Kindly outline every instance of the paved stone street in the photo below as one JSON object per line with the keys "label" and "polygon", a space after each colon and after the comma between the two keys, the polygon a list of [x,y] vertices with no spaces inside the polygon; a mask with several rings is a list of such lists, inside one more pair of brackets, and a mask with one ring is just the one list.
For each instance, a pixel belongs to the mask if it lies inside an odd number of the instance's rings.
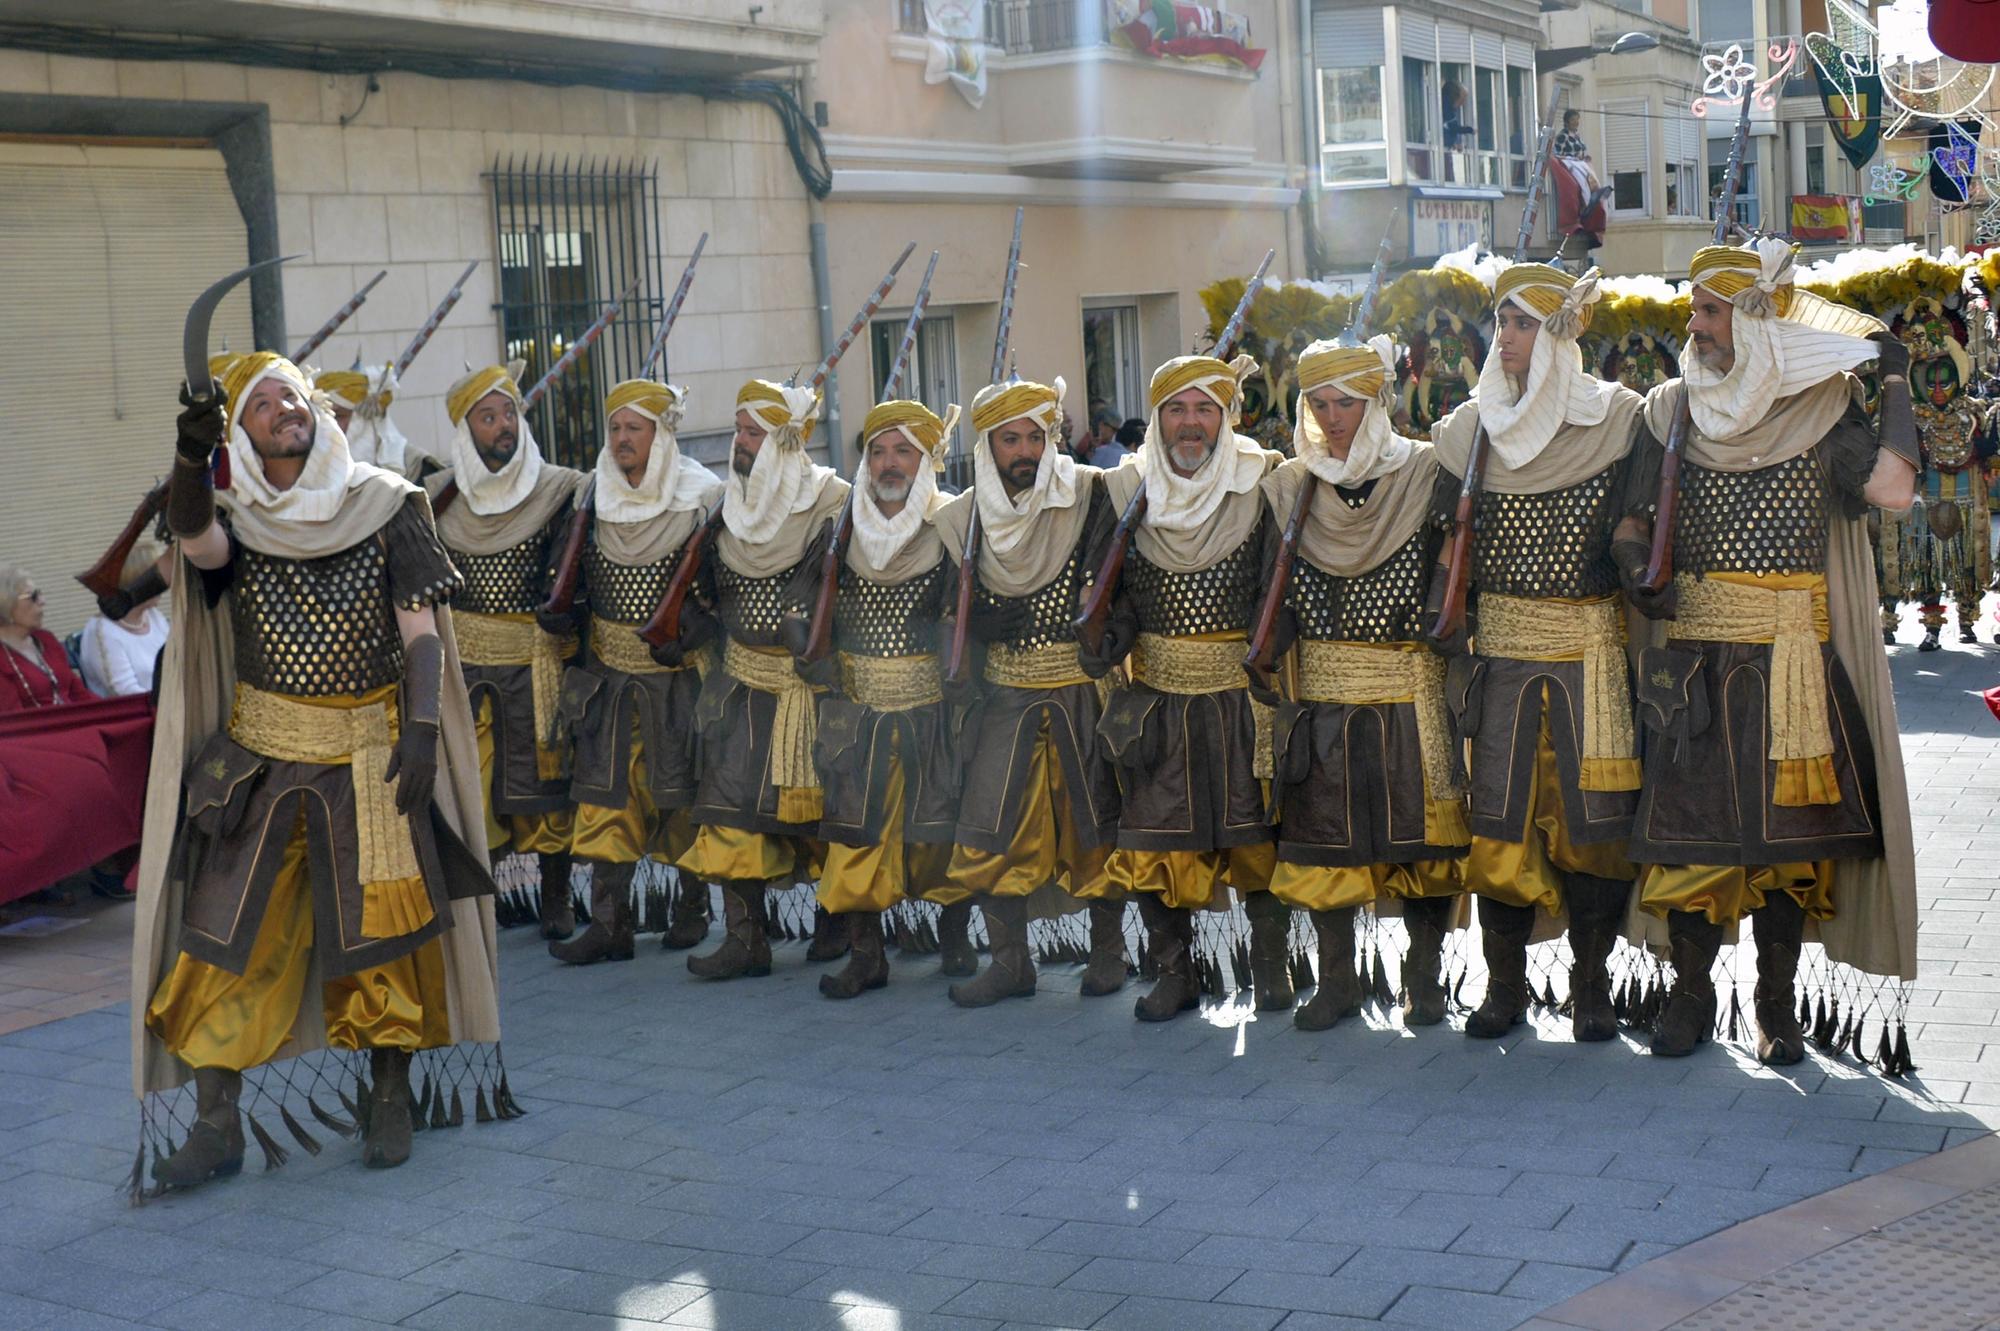
{"label": "paved stone street", "polygon": [[[900,965],[888,991],[842,1005],[821,1000],[799,945],[784,946],[771,980],[703,986],[645,937],[636,963],[565,971],[525,929],[503,935],[506,1050],[522,1120],[421,1134],[412,1163],[390,1174],[364,1171],[346,1142],[244,1177],[132,1210],[119,1190],[136,1144],[122,1004],[0,1036],[0,1327],[568,1328],[661,1323],[742,1331],[1036,1327],[1327,1331],[1371,1325],[1508,1328],[1619,1272],[1745,1219],[1984,1134],[2000,1113],[2000,916],[1988,813],[2000,790],[2000,730],[1975,695],[1994,675],[1992,646],[1920,656],[1907,644],[1894,652],[1918,823],[1925,931],[1909,1029],[1920,1073],[1901,1084],[1817,1055],[1785,1074],[1760,1069],[1742,1046],[1715,1045],[1682,1062],[1648,1059],[1634,1040],[1578,1048],[1553,1018],[1499,1044],[1475,1044],[1442,1027],[1414,1035],[1370,1017],[1316,1037],[1232,1003],[1162,1027],[1134,1023],[1129,998],[1080,1000],[1073,967],[1045,967],[1041,995],[977,1013],[952,1008],[931,960]],[[18,959],[36,943],[6,939],[0,957]]]}

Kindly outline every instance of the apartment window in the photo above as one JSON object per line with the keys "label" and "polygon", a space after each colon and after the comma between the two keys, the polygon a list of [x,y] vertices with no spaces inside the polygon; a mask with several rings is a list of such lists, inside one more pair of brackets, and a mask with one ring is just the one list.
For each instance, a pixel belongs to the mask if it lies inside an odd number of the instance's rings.
{"label": "apartment window", "polygon": [[1085,305],[1083,316],[1086,405],[1085,420],[1104,407],[1116,412],[1121,419],[1145,416],[1140,366],[1139,312],[1135,302],[1092,301]]}
{"label": "apartment window", "polygon": [[[942,414],[943,405],[959,400],[954,321],[950,314],[929,309],[921,323],[908,366],[897,387],[897,397],[919,400]],[[906,311],[901,315],[877,319],[870,324],[871,380],[876,402],[884,399],[887,388],[887,378],[909,318]],[[970,483],[970,461],[964,457],[960,438],[952,439],[947,460],[947,479],[960,487]]]}
{"label": "apartment window", "polygon": [[1664,166],[1665,188],[1665,215],[1681,217],[1707,217],[1706,201],[1700,188],[1702,149],[1701,124],[1682,108],[1676,118],[1663,121],[1662,131],[1666,160]]}
{"label": "apartment window", "polygon": [[1601,178],[1613,191],[1606,205],[1611,216],[1644,216],[1649,214],[1650,146],[1648,103],[1645,99],[1606,100],[1600,107],[1602,157],[1599,164]]}
{"label": "apartment window", "polygon": [[1507,141],[1505,146],[1508,185],[1525,190],[1528,185],[1529,160],[1539,135],[1532,68],[1511,65],[1505,70]]}
{"label": "apartment window", "polygon": [[1379,10],[1335,10],[1321,8],[1313,14],[1312,43],[1318,82],[1322,182],[1327,186],[1386,182],[1388,175],[1388,128],[1384,105],[1384,52],[1383,21]]}
{"label": "apartment window", "polygon": [[[1732,215],[1736,223],[1748,230],[1759,230],[1761,214],[1758,193],[1758,178],[1756,156],[1757,139],[1752,135],[1747,143],[1738,190]],[[1708,197],[1703,202],[1702,216],[1712,216],[1711,201],[1718,201],[1725,181],[1730,138],[1717,138],[1709,141],[1711,156],[1708,168]]]}

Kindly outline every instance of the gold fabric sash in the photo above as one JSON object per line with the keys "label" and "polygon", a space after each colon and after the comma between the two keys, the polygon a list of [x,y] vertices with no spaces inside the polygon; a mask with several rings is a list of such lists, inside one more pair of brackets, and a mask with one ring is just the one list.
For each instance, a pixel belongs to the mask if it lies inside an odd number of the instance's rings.
{"label": "gold fabric sash", "polygon": [[[1131,655],[1132,678],[1162,692],[1189,695],[1203,695],[1248,689],[1248,681],[1243,667],[1246,635],[1238,633],[1196,637],[1167,636],[1141,632]],[[1271,708],[1250,698],[1255,731],[1254,774],[1262,780],[1273,776]]]}
{"label": "gold fabric sash", "polygon": [[462,664],[490,667],[527,665],[530,669],[536,739],[544,741],[551,732],[566,657],[574,654],[577,645],[575,637],[555,637],[543,631],[529,614],[499,616],[459,610],[451,617]]}
{"label": "gold fabric sash", "polygon": [[734,679],[748,687],[776,695],[777,701],[771,740],[772,785],[782,788],[816,788],[819,783],[812,755],[816,738],[816,712],[813,688],[797,675],[792,656],[782,648],[754,648],[730,639],[725,644],[723,668]]}
{"label": "gold fabric sash", "polygon": [[1092,682],[1080,665],[1077,646],[1072,642],[1059,642],[1031,648],[1013,649],[997,643],[988,646],[983,676],[987,681],[999,686],[1030,689],[1050,689]]}
{"label": "gold fabric sash", "polygon": [[1305,701],[1352,705],[1412,703],[1415,712],[1426,800],[1426,840],[1433,845],[1467,844],[1471,836],[1461,803],[1463,794],[1454,777],[1450,746],[1452,734],[1444,695],[1445,661],[1419,644],[1380,644],[1304,639],[1299,640],[1299,695]]}
{"label": "gold fabric sash", "polygon": [[933,654],[892,657],[877,657],[842,653],[840,659],[843,688],[849,698],[867,708],[887,712],[910,710],[940,702],[943,697],[937,657]]}
{"label": "gold fabric sash", "polygon": [[631,625],[592,618],[590,640],[592,655],[605,666],[628,674],[641,675],[670,673],[668,668],[654,661],[647,643],[639,637]]}
{"label": "gold fabric sash", "polygon": [[1516,598],[1487,593],[1478,596],[1476,650],[1480,655],[1525,661],[1582,661],[1584,668],[1584,716],[1580,789],[1604,791],[1637,790],[1641,784],[1641,770],[1636,754],[1632,696],[1624,652],[1625,623],[1623,599],[1615,596],[1594,600]]}
{"label": "gold fabric sash", "polygon": [[352,767],[360,879],[366,885],[421,877],[408,819],[395,809],[394,788],[385,777],[399,729],[394,686],[369,695],[374,701],[344,698],[310,701],[263,691],[240,681],[236,685],[228,734],[245,748],[274,760],[318,764],[346,764]]}
{"label": "gold fabric sash", "polygon": [[1826,580],[1818,575],[1762,580],[1766,585],[1734,580],[1748,575],[1711,574],[1705,577],[1677,574],[1678,617],[1667,625],[1670,639],[1771,644],[1768,708],[1772,739],[1769,757],[1779,761],[1822,758],[1833,754],[1824,664],[1819,645],[1830,638]]}

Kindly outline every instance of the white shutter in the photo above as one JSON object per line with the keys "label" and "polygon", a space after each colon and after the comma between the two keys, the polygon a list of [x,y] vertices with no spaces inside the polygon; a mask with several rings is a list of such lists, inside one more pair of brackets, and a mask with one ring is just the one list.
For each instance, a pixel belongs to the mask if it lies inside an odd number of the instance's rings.
{"label": "white shutter", "polygon": [[1379,8],[1332,8],[1322,4],[1314,10],[1312,35],[1316,68],[1331,69],[1381,66],[1384,54],[1383,11]]}
{"label": "white shutter", "polygon": [[1404,8],[1397,11],[1399,24],[1401,53],[1405,56],[1426,61],[1436,61],[1436,24],[1433,17]]}
{"label": "white shutter", "polygon": [[1508,66],[1532,69],[1534,65],[1535,47],[1518,39],[1508,38],[1505,43],[1506,49],[1505,59]]}
{"label": "white shutter", "polygon": [[1504,63],[1503,55],[1504,41],[1499,35],[1481,31],[1473,31],[1472,36],[1474,53],[1478,65],[1484,68],[1499,69]]}
{"label": "white shutter", "polygon": [[1470,63],[1472,46],[1472,35],[1468,29],[1454,24],[1442,23],[1437,25],[1437,37],[1440,61]]}
{"label": "white shutter", "polygon": [[1643,99],[1602,102],[1600,118],[1602,125],[1600,162],[1605,174],[1626,171],[1644,171],[1648,166],[1646,103]]}
{"label": "white shutter", "polygon": [[[82,147],[73,145],[0,144],[0,281],[13,315],[0,330],[0,449],[8,474],[0,490],[1,558],[27,564],[47,599],[47,626],[60,637],[82,626],[96,606],[73,577],[96,560],[125,524],[142,495],[169,470],[181,367],[181,330],[188,305],[204,286],[247,262],[247,234],[218,152],[208,149]],[[213,323],[213,346],[253,350],[247,282],[226,297]]]}

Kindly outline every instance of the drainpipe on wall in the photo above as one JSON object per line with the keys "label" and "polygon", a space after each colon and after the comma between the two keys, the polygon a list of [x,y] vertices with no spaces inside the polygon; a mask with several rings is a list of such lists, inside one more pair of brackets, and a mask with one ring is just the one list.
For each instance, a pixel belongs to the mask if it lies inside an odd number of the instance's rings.
{"label": "drainpipe on wall", "polygon": [[1301,199],[1302,209],[1302,242],[1307,278],[1318,278],[1326,265],[1319,242],[1319,222],[1322,193],[1318,135],[1316,71],[1312,37],[1313,0],[1297,0],[1296,11],[1299,37],[1300,65],[1299,101],[1302,156],[1305,176]]}

